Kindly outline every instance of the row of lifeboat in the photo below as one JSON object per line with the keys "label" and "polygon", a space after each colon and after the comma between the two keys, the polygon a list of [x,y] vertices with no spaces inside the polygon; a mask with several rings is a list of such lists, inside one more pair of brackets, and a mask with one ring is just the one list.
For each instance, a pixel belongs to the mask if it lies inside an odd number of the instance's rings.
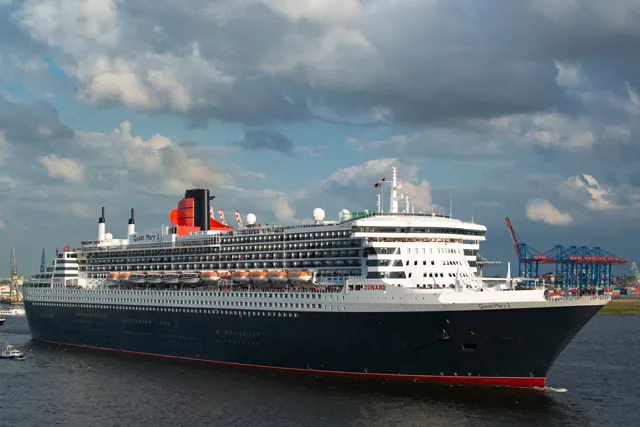
{"label": "row of lifeboat", "polygon": [[220,280],[230,280],[237,284],[260,283],[306,283],[312,280],[313,276],[312,272],[305,270],[292,270],[288,271],[282,270],[252,270],[250,271],[239,270],[231,272],[217,272],[213,271],[199,272],[168,272],[164,273],[154,272],[140,272],[136,273],[122,272],[123,273],[112,272],[107,275],[107,280],[114,282],[147,283],[159,283],[174,284],[183,283],[216,282]]}

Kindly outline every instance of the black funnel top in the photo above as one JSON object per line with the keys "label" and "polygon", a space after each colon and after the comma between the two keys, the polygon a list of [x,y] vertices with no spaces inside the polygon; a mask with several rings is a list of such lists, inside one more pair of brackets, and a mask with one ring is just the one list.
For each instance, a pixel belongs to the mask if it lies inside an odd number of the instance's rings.
{"label": "black funnel top", "polygon": [[105,223],[105,209],[106,208],[102,207],[101,217],[99,219],[99,223]]}
{"label": "black funnel top", "polygon": [[200,228],[201,231],[208,231],[210,228],[210,223],[209,219],[210,215],[210,193],[208,189],[190,189],[185,192],[184,198],[194,198],[194,225]]}
{"label": "black funnel top", "polygon": [[131,210],[131,216],[128,222],[128,224],[135,224],[134,211],[133,207]]}

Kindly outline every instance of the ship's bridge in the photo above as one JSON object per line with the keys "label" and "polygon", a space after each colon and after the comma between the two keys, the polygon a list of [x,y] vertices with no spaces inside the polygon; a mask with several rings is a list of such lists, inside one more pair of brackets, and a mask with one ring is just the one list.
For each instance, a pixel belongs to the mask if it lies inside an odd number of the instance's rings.
{"label": "ship's bridge", "polygon": [[[352,236],[365,239],[366,253],[370,255],[385,252],[397,253],[408,250],[410,245],[413,253],[424,257],[434,253],[448,253],[454,249],[443,247],[450,244],[460,245],[454,251],[461,251],[461,255],[474,275],[477,271],[477,257],[480,241],[484,241],[487,228],[482,225],[445,217],[415,214],[399,214],[395,213],[370,216],[354,220],[352,228]],[[457,261],[450,265],[458,265]],[[414,259],[411,263],[418,263]]]}
{"label": "ship's bridge", "polygon": [[355,237],[397,237],[400,233],[404,239],[423,239],[428,237],[439,238],[455,238],[463,240],[473,240],[477,241],[484,240],[487,229],[484,225],[466,222],[451,218],[416,214],[382,214],[354,220],[352,231]]}

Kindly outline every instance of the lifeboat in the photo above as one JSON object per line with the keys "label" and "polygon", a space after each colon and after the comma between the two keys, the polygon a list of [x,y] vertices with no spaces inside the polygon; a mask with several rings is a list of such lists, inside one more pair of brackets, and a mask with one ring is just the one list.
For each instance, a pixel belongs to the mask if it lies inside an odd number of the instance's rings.
{"label": "lifeboat", "polygon": [[211,271],[207,271],[209,272],[200,272],[198,273],[202,282],[215,282],[219,280],[219,275],[217,272]]}
{"label": "lifeboat", "polygon": [[162,275],[162,280],[164,283],[175,284],[176,284],[180,282],[180,274],[176,273],[166,273]]}
{"label": "lifeboat", "polygon": [[200,281],[200,277],[197,273],[193,272],[194,273],[181,273],[180,276],[180,281],[183,283],[187,284],[191,284],[196,283]]}
{"label": "lifeboat", "polygon": [[119,280],[122,281],[128,281],[130,279],[131,275],[131,273],[125,272],[119,274]]}
{"label": "lifeboat", "polygon": [[129,281],[133,283],[137,283],[141,284],[146,282],[146,274],[144,273],[134,273],[130,276]]}
{"label": "lifeboat", "polygon": [[221,272],[219,273],[219,277],[221,280],[225,280],[229,281],[232,280],[232,275],[228,272],[224,271],[226,272]]}
{"label": "lifeboat", "polygon": [[249,274],[247,271],[237,270],[239,271],[235,271],[230,275],[232,276],[232,280],[237,283],[245,283],[249,282]]}
{"label": "lifeboat", "polygon": [[289,279],[293,282],[298,283],[305,283],[310,282],[313,276],[311,272],[307,270],[299,270],[297,271],[289,271],[288,274]]}
{"label": "lifeboat", "polygon": [[113,282],[119,281],[120,277],[120,273],[110,273],[108,274],[107,275],[107,280]]}
{"label": "lifeboat", "polygon": [[268,279],[268,272],[263,270],[255,270],[250,272],[249,276],[252,283],[263,283],[267,281]]}
{"label": "lifeboat", "polygon": [[161,274],[155,273],[150,273],[146,275],[146,282],[149,283],[153,283],[157,284],[158,283],[162,283],[163,277]]}
{"label": "lifeboat", "polygon": [[270,282],[275,283],[284,282],[288,279],[286,271],[277,270],[273,270],[268,273],[268,278]]}

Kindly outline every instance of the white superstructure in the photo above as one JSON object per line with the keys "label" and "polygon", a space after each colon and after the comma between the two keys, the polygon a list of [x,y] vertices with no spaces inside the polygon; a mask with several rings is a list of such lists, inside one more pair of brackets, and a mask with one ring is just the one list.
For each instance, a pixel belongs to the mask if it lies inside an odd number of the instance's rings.
{"label": "white superstructure", "polygon": [[[469,302],[476,301],[540,301],[541,292],[532,291],[517,295],[495,292],[513,288],[514,280],[484,281],[476,276],[476,258],[480,243],[485,240],[486,226],[431,213],[416,213],[405,197],[405,212],[399,212],[397,170],[393,167],[388,212],[383,209],[379,193],[377,211],[350,212],[344,208],[335,220],[325,220],[325,211],[319,208],[313,210],[313,223],[288,226],[260,226],[254,214],[247,214],[245,226],[236,211],[239,227],[234,230],[223,226],[219,229],[181,233],[180,227],[168,227],[145,233],[136,232],[132,209],[125,239],[116,239],[106,231],[104,207],[98,225],[98,239],[82,242],[82,247],[71,250],[68,246],[56,254],[53,264],[44,274],[34,275],[25,285],[28,294],[40,301],[53,301],[70,291],[52,295],[50,289],[60,292],[70,288],[84,290],[74,298],[98,292],[121,293],[142,292],[138,295],[161,295],[169,289],[173,292],[191,292],[199,288],[237,290],[239,295],[264,295],[268,292],[299,292],[301,288],[343,293],[342,301],[350,301],[349,291],[371,291],[364,295],[390,294],[397,304],[404,294],[432,304],[455,300]],[[367,304],[366,298],[355,297],[357,304]],[[147,302],[156,303],[155,297]],[[494,295],[479,294],[486,291]],[[199,301],[188,299],[197,305]],[[33,288],[40,288],[35,294]]]}

